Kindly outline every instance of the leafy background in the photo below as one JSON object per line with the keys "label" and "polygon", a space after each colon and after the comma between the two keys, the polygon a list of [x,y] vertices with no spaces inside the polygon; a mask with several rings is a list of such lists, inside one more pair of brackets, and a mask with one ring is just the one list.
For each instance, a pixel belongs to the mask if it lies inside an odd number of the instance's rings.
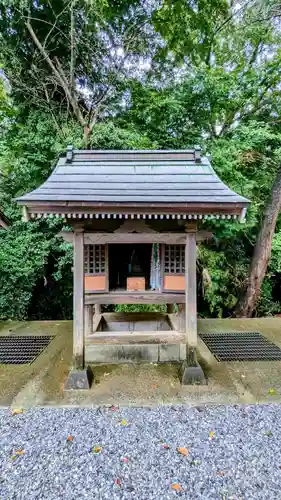
{"label": "leafy background", "polygon": [[[12,222],[8,231],[0,230],[0,318],[56,319],[72,317],[72,249],[56,235],[62,228],[61,221],[23,223],[14,198],[33,189],[42,183],[50,173],[59,155],[72,143],[76,148],[85,147],[102,149],[145,149],[186,148],[199,143],[204,152],[211,156],[214,169],[231,188],[252,201],[245,224],[218,222],[212,224],[213,240],[198,246],[198,311],[201,316],[226,317],[233,314],[239,297],[243,290],[261,221],[281,159],[280,79],[281,73],[280,26],[281,9],[277,1],[239,1],[213,0],[113,1],[94,2],[64,1],[0,1],[0,205]],[[281,227],[278,219],[272,246],[272,255],[254,313],[259,316],[281,313],[280,291],[281,283]],[[52,60],[63,71],[82,116],[82,122],[32,39],[27,26],[28,19]],[[70,59],[74,65],[72,85]],[[76,46],[71,50],[71,33]]]}

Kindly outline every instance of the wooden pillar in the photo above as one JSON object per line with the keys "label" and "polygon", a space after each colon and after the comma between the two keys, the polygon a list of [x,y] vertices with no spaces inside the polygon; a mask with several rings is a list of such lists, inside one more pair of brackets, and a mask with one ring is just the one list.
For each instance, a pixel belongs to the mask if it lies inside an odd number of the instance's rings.
{"label": "wooden pillar", "polygon": [[91,305],[85,305],[84,308],[85,312],[84,319],[85,338],[93,333],[93,306]]}
{"label": "wooden pillar", "polygon": [[174,304],[167,304],[167,312],[168,314],[172,314],[174,310]]}
{"label": "wooden pillar", "polygon": [[185,267],[186,295],[185,299],[186,309],[186,321],[185,325],[186,339],[189,348],[196,348],[197,344],[197,295],[196,272],[196,233],[194,230],[189,232],[188,228],[187,230],[185,252]]}
{"label": "wooden pillar", "polygon": [[95,304],[95,315],[100,315],[101,313],[101,305],[99,304]]}
{"label": "wooden pillar", "polygon": [[82,230],[74,232],[73,240],[74,242],[74,282],[73,305],[73,357],[73,362],[76,369],[84,369],[84,234]]}

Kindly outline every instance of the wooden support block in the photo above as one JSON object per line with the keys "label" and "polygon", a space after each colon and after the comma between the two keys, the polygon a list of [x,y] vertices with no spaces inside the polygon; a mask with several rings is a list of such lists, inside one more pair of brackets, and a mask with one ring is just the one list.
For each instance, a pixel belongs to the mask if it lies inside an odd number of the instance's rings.
{"label": "wooden support block", "polygon": [[167,312],[168,314],[172,314],[174,309],[174,304],[167,304]]}
{"label": "wooden support block", "polygon": [[101,304],[95,304],[94,309],[95,316],[96,315],[101,315]]}

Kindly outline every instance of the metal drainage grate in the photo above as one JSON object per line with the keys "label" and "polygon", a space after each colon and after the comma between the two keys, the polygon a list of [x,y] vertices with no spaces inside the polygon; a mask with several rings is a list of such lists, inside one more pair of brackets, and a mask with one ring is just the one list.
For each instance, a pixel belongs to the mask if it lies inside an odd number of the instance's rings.
{"label": "metal drainage grate", "polygon": [[218,361],[261,361],[266,360],[268,361],[281,360],[281,349],[277,346],[269,341],[258,332],[224,332],[222,333],[200,333],[199,335],[203,341]]}
{"label": "metal drainage grate", "polygon": [[55,336],[0,336],[0,364],[31,364],[43,351],[49,344],[54,337]]}

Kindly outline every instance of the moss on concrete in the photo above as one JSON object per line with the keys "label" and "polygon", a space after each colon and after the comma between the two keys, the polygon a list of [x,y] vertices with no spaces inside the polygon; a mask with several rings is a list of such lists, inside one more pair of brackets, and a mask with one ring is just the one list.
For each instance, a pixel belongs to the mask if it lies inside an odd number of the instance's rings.
{"label": "moss on concrete", "polygon": [[[64,383],[72,364],[72,323],[67,321],[19,322],[10,321],[0,324],[0,335],[11,335],[50,334],[56,337],[32,365],[0,365],[0,404],[26,407],[38,404],[69,405],[137,404],[182,403],[226,403],[270,401],[281,401],[281,362],[213,363],[205,363],[203,359],[199,360],[208,376],[208,387],[182,387],[179,378],[180,363],[105,365],[94,365],[93,369],[96,380],[91,389],[83,393],[65,394],[63,390]],[[259,331],[272,341],[281,346],[281,318],[264,318],[260,319],[199,320],[199,331]]]}

